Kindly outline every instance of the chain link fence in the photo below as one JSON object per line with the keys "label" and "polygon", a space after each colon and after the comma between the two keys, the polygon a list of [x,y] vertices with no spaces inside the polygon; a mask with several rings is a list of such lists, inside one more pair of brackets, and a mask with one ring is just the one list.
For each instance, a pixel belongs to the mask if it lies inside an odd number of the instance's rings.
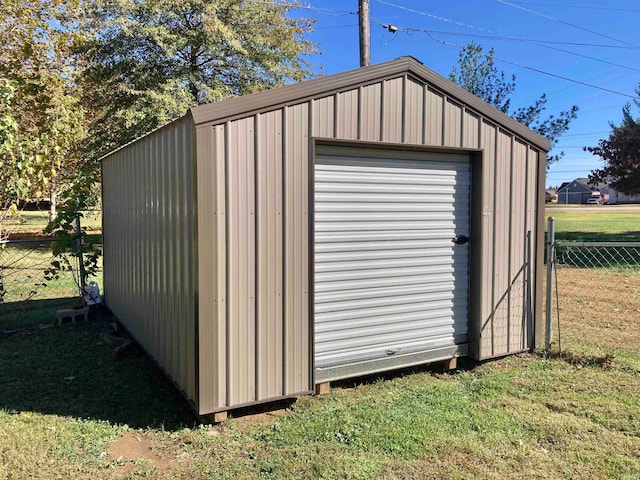
{"label": "chain link fence", "polygon": [[587,268],[611,268],[635,271],[640,271],[640,242],[564,242],[556,241],[554,245],[555,257],[555,265],[562,267]]}
{"label": "chain link fence", "polygon": [[[636,323],[628,318],[633,312],[620,311],[629,308],[639,311],[636,299],[638,279],[640,278],[640,242],[575,242],[555,240],[555,220],[550,216],[548,225],[545,257],[547,269],[546,282],[546,297],[545,346],[548,350],[555,338],[561,350],[560,328],[561,304],[564,304],[564,310],[568,317],[569,323],[584,315],[597,315],[607,326],[612,323],[622,329],[626,324]],[[610,306],[607,308],[598,310],[597,306],[603,303]],[[622,299],[631,300],[629,304],[623,304]],[[558,325],[554,327],[554,315]]]}
{"label": "chain link fence", "polygon": [[[34,240],[8,240],[0,242],[0,304],[7,304],[35,299],[40,300],[45,299],[74,297],[78,295],[78,270],[77,259],[67,257],[67,262],[63,259],[54,258],[52,251],[53,239],[38,239]],[[52,268],[52,262],[56,262],[57,268]]]}

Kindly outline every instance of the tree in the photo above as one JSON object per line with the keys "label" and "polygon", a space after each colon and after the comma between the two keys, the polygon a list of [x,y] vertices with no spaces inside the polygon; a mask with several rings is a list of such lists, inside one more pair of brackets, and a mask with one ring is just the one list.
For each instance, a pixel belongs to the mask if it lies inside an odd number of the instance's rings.
{"label": "tree", "polygon": [[[461,50],[458,61],[458,65],[451,72],[449,79],[468,91],[546,138],[550,141],[552,148],[557,144],[559,139],[568,129],[571,121],[577,117],[578,107],[574,105],[567,111],[562,111],[555,115],[550,115],[546,118],[541,117],[546,109],[547,99],[545,93],[532,105],[511,110],[511,101],[510,96],[516,88],[515,75],[507,79],[504,72],[499,71],[495,66],[494,53],[492,48],[487,55],[483,54],[483,47],[472,42]],[[563,156],[564,152],[547,157],[547,168]]]}
{"label": "tree", "polygon": [[38,199],[47,195],[51,201],[51,217],[55,216],[56,196],[70,177],[74,175],[81,160],[76,148],[85,133],[83,111],[78,105],[77,88],[72,79],[73,67],[68,58],[72,40],[77,39],[77,35],[65,27],[74,21],[71,13],[77,6],[76,0],[38,0],[31,2],[16,0],[3,0],[3,17],[0,21],[0,37],[3,47],[0,51],[0,75],[3,90],[2,107],[5,120],[12,119],[12,131],[5,130],[4,145],[2,149],[4,200],[2,208],[21,200]]}
{"label": "tree", "polygon": [[219,0],[121,0],[117,2],[105,0],[88,0],[84,30],[90,40],[82,43],[78,51],[78,58],[84,69],[82,77],[86,103],[96,109],[92,127],[94,151],[102,154],[133,139],[186,112],[189,107],[270,88],[309,77],[310,71],[303,57],[313,51],[313,45],[303,38],[313,23],[307,19],[294,19],[286,16],[294,4],[273,1]]}
{"label": "tree", "polygon": [[[601,139],[596,147],[585,147],[584,150],[598,156],[605,162],[605,166],[601,169],[594,170],[589,176],[591,183],[605,182],[615,189],[627,195],[635,195],[640,194],[640,119],[633,119],[630,109],[632,107],[628,104],[623,107],[622,112],[623,116],[621,124],[617,126],[610,122],[611,131],[607,139]],[[640,86],[635,90],[640,96]],[[640,102],[636,102],[640,107]]]}

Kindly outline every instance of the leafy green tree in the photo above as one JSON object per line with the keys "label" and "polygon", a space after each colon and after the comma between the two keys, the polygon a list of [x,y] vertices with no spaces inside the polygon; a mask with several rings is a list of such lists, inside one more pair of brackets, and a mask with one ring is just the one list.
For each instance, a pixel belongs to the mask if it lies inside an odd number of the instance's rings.
{"label": "leafy green tree", "polygon": [[311,74],[304,56],[312,52],[315,47],[303,37],[310,31],[312,23],[309,19],[293,19],[287,14],[294,5],[277,1],[221,0],[118,0],[88,0],[83,29],[90,40],[82,43],[78,51],[78,58],[83,68],[82,82],[85,88],[85,103],[95,109],[93,151],[101,154],[130,141],[178,116],[183,115],[189,107],[266,89],[306,78]]}
{"label": "leafy green tree", "polygon": [[[589,177],[592,183],[605,182],[615,189],[627,195],[635,195],[640,194],[640,119],[634,119],[631,113],[631,107],[628,103],[623,108],[622,112],[623,116],[621,124],[617,125],[610,123],[611,131],[608,138],[600,140],[596,147],[585,147],[585,150],[599,157],[605,162],[605,166],[601,169],[594,170]],[[640,96],[640,85],[636,91]],[[640,102],[636,102],[640,107]]]}
{"label": "leafy green tree", "polygon": [[44,195],[51,199],[51,217],[55,216],[56,196],[75,173],[81,158],[77,151],[78,142],[85,136],[83,111],[78,104],[77,86],[73,81],[74,68],[69,59],[71,43],[78,38],[71,28],[74,21],[72,13],[77,7],[77,0],[37,0],[30,2],[15,0],[2,0],[3,16],[0,20],[0,37],[3,47],[0,51],[0,77],[3,89],[2,106],[5,117],[13,119],[11,136],[4,139],[3,158],[3,175],[6,204],[7,191],[11,190],[12,205],[18,200],[41,199]]}
{"label": "leafy green tree", "polygon": [[[577,117],[578,107],[574,105],[569,110],[543,117],[547,103],[546,94],[542,95],[533,105],[512,110],[510,96],[516,89],[516,77],[507,78],[504,72],[500,71],[495,67],[494,50],[489,50],[488,54],[483,54],[483,47],[472,42],[461,50],[458,61],[458,65],[451,72],[449,79],[486,102],[548,139],[551,143],[552,148],[558,143],[559,139],[568,129],[571,121]],[[547,168],[563,156],[564,152],[551,156],[547,156]]]}

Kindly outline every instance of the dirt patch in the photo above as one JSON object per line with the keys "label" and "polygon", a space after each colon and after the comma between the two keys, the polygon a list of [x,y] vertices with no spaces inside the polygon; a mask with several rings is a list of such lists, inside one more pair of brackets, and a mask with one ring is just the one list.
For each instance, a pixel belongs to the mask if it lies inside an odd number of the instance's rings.
{"label": "dirt patch", "polygon": [[135,463],[141,460],[148,461],[151,466],[162,472],[169,472],[172,459],[163,454],[154,448],[150,440],[133,432],[129,432],[124,435],[113,442],[108,449],[108,453],[111,460],[133,467]]}

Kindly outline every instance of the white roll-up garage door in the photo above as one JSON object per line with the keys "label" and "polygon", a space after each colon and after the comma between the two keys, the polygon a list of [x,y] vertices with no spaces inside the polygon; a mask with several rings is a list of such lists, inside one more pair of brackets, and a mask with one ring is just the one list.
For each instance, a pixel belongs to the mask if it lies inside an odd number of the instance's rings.
{"label": "white roll-up garage door", "polygon": [[469,235],[470,160],[468,155],[325,147],[316,154],[315,165],[314,241],[315,257],[314,297],[315,367],[321,369],[398,357],[399,361],[393,368],[403,366],[402,358],[415,358],[415,352],[427,352],[467,343],[468,319],[468,243],[463,243]]}

